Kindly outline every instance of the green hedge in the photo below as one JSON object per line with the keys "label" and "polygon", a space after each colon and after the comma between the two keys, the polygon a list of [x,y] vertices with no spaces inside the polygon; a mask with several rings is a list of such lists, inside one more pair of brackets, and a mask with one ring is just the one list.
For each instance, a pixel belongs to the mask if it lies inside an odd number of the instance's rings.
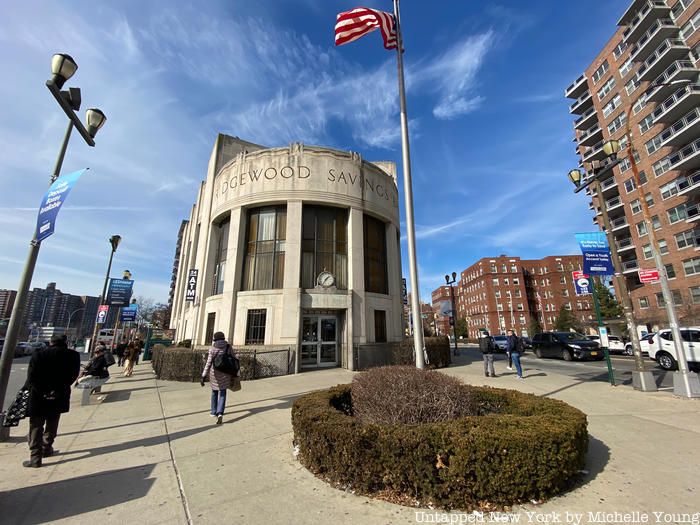
{"label": "green hedge", "polygon": [[[151,361],[153,369],[158,379],[188,382],[198,382],[207,360],[208,349],[202,348],[165,347],[161,345],[156,345],[153,350]],[[277,374],[275,368],[263,359],[264,353],[258,354],[257,360],[251,353],[234,348],[241,365],[241,380],[249,380],[261,377],[269,377]]]}
{"label": "green hedge", "polygon": [[[429,361],[428,368],[444,368],[449,366],[451,362],[451,351],[449,338],[445,336],[439,336],[437,337],[425,337],[424,342]],[[399,365],[415,365],[414,348],[414,342],[413,338],[407,338],[393,348],[392,364]]]}
{"label": "green hedge", "polygon": [[295,443],[299,446],[299,460],[312,472],[332,482],[351,487],[359,493],[371,494],[382,491],[419,501],[419,505],[470,510],[483,507],[486,503],[502,507],[525,501],[546,499],[567,489],[571,481],[584,466],[588,440],[586,415],[563,402],[514,391],[464,385],[476,402],[499,407],[499,414],[463,417],[454,421],[408,425],[390,425],[360,424],[352,414],[351,385],[340,386],[299,397],[293,405],[292,416]]}

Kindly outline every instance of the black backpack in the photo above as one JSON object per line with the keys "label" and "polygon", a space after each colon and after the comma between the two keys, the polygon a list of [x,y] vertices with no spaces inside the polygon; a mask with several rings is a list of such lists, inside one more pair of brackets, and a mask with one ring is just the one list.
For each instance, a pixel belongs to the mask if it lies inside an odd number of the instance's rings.
{"label": "black backpack", "polygon": [[220,353],[215,356],[213,360],[213,367],[218,371],[234,376],[238,375],[240,368],[240,363],[238,358],[236,358],[230,351],[232,346],[228,345],[223,353]]}
{"label": "black backpack", "polygon": [[519,353],[524,353],[525,349],[523,341],[521,337],[515,336],[516,341],[515,346],[515,351]]}

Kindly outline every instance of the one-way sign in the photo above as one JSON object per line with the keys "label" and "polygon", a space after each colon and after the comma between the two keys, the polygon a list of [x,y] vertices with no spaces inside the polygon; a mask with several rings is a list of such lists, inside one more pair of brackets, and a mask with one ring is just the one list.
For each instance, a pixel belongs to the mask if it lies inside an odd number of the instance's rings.
{"label": "one-way sign", "polygon": [[198,274],[198,269],[190,269],[189,271],[186,291],[186,295],[185,300],[191,302],[195,301],[196,294],[196,290]]}

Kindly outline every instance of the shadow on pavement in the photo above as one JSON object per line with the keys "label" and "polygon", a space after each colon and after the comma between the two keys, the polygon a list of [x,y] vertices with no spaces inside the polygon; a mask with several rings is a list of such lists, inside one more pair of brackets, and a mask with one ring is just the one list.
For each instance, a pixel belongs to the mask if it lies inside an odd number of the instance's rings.
{"label": "shadow on pavement", "polygon": [[[121,443],[85,449],[71,450],[61,454],[59,457],[64,458],[57,461],[45,460],[44,465],[51,466],[83,460],[83,459],[96,456],[121,452],[141,447],[147,447],[161,445],[179,439],[195,435],[213,429],[212,425],[206,425],[208,426],[166,434],[133,440]],[[69,458],[65,457],[75,455],[79,457]]]}
{"label": "shadow on pavement", "polygon": [[72,517],[109,507],[132,500],[144,498],[156,480],[149,478],[155,467],[155,463],[142,466],[112,471],[10,490],[0,493],[0,508],[2,508],[2,521],[6,523],[25,524],[29,525],[49,522]]}
{"label": "shadow on pavement", "polygon": [[610,449],[605,443],[589,434],[589,441],[585,468],[587,471],[574,486],[577,487],[584,485],[595,479],[599,474],[603,472],[610,459]]}

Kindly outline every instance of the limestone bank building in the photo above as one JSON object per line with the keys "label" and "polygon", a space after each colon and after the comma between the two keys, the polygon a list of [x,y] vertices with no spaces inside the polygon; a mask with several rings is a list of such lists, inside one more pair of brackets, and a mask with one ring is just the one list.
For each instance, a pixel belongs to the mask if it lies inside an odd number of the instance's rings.
{"label": "limestone bank building", "polygon": [[367,162],[357,153],[295,143],[283,148],[266,148],[220,133],[213,148],[207,172],[181,236],[173,300],[171,323],[178,341],[191,339],[193,346],[210,344],[214,331],[223,331],[234,347],[250,346],[263,350],[290,347],[294,369],[342,366],[353,370],[353,352],[360,347],[402,340],[402,315],[399,205],[395,165],[389,162]]}

